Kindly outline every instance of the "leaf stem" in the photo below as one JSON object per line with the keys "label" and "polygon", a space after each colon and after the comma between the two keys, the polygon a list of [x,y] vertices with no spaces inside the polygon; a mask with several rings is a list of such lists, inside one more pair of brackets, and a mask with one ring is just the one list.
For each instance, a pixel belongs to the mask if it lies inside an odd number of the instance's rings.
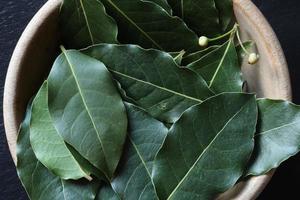
{"label": "leaf stem", "polygon": [[225,33],[222,35],[218,36],[214,38],[208,38],[209,43],[210,42],[219,40],[227,36],[231,35],[236,32],[237,32],[237,30],[238,24],[236,23],[231,30],[226,33]]}
{"label": "leaf stem", "polygon": [[239,31],[237,28],[236,34],[238,41],[240,45],[244,52],[248,55],[250,55],[250,52],[248,51],[247,50],[244,46],[242,41],[241,40],[239,32]]}
{"label": "leaf stem", "polygon": [[89,181],[92,181],[93,179],[91,176],[87,175],[83,178],[85,178]]}
{"label": "leaf stem", "polygon": [[173,58],[175,59],[173,60],[175,60],[181,57],[186,53],[185,50],[181,50],[177,56]]}
{"label": "leaf stem", "polygon": [[64,46],[62,45],[60,45],[60,48],[62,52],[65,52],[66,50]]}

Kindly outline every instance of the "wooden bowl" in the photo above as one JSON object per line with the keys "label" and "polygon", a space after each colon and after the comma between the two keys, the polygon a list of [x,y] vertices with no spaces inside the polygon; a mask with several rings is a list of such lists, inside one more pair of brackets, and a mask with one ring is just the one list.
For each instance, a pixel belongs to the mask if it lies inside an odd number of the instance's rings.
{"label": "wooden bowl", "polygon": [[[57,55],[59,43],[58,18],[60,4],[61,0],[49,0],[39,11],[30,22],[21,37],[12,56],[9,66],[6,79],[4,93],[4,123],[10,151],[14,161],[16,164],[16,144],[19,125],[23,119],[26,106],[29,100],[37,91]],[[287,65],[280,45],[272,29],[266,20],[254,4],[249,0],[233,0],[234,4],[234,9],[237,20],[241,26],[243,38],[252,38],[256,43],[260,58],[259,62],[254,67],[244,63],[242,69],[250,91],[255,91],[259,97],[267,97],[271,98],[291,100],[291,92],[290,83]],[[272,177],[273,171],[265,175],[256,177],[252,177],[245,181],[241,182],[232,189],[221,195],[218,199],[233,199],[246,200],[255,199],[261,192]]]}

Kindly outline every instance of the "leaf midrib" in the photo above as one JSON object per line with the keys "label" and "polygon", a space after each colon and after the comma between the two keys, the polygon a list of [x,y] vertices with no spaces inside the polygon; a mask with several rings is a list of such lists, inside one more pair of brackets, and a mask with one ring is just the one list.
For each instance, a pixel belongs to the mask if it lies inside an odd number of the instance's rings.
{"label": "leaf midrib", "polygon": [[79,0],[82,8],[83,13],[86,23],[90,38],[93,45],[95,44],[93,36],[91,30],[88,19],[84,5],[82,1],[83,0]]}
{"label": "leaf midrib", "polygon": [[202,157],[214,142],[219,136],[222,132],[233,119],[241,112],[248,103],[249,99],[234,115],[230,118],[222,128],[216,135],[213,139],[202,152],[194,163],[185,175],[177,185],[173,191],[171,193],[167,199],[168,200],[170,200],[176,191],[189,175],[190,171],[191,172]]}
{"label": "leaf midrib", "polygon": [[227,54],[229,50],[231,44],[231,40],[227,42],[229,43],[228,44],[221,59],[219,64],[211,80],[210,81],[209,86],[207,87],[211,88],[213,83],[214,83],[214,81],[224,61],[226,56],[227,56]]}
{"label": "leaf midrib", "polygon": [[60,181],[61,179],[62,189],[63,195],[65,200],[67,200],[66,195],[65,197],[65,192],[63,180],[61,178]]}
{"label": "leaf midrib", "polygon": [[[131,137],[129,137],[129,139],[134,148],[137,153],[137,154],[146,170],[149,178],[152,184],[154,191],[156,195],[156,197],[158,197],[157,193],[156,192],[154,183],[148,168],[145,162],[138,149]],[[157,199],[159,198],[155,198]]]}
{"label": "leaf midrib", "polygon": [[138,79],[134,77],[122,73],[114,70],[109,69],[109,71],[110,71],[121,76],[134,80],[138,82],[144,83],[144,84],[152,86],[161,90],[163,90],[170,93],[186,98],[197,102],[202,104],[203,100],[192,97],[175,91],[173,90],[168,89],[157,85],[149,82],[143,81],[145,80]]}
{"label": "leaf midrib", "polygon": [[[149,40],[159,49],[162,50],[164,49],[153,39],[142,29],[128,16],[115,4],[110,0],[106,0],[109,4],[113,6],[124,18],[128,21]],[[146,3],[148,2],[143,2]]]}
{"label": "leaf midrib", "polygon": [[[96,127],[95,123],[93,119],[86,103],[84,99],[83,94],[79,85],[79,83],[77,79],[77,77],[75,73],[72,65],[65,51],[63,51],[63,53],[65,56],[68,64],[70,68],[72,74],[76,83],[77,88],[85,108],[91,121],[96,132],[97,137],[102,149],[104,156],[106,167],[107,165],[107,156],[105,152],[104,145],[103,145],[101,140],[100,135]],[[103,173],[106,173],[103,171],[102,169]]]}
{"label": "leaf midrib", "polygon": [[300,123],[300,121],[297,121],[290,123],[280,126],[270,129],[266,131],[260,132],[262,133],[257,133],[256,136],[259,136],[267,134],[273,134],[275,133],[270,131],[272,131],[280,129],[285,127],[299,123]]}

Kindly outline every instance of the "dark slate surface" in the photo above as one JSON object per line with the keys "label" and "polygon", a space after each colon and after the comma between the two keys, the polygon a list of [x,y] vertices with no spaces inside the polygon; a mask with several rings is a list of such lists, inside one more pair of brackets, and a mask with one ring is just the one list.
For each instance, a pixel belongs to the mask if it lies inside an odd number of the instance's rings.
{"label": "dark slate surface", "polygon": [[[254,0],[261,10],[266,16],[276,32],[284,50],[289,66],[293,88],[294,102],[300,104],[300,69],[298,65],[298,59],[300,59],[300,0]],[[1,104],[2,105],[3,86],[9,60],[15,45],[26,25],[35,13],[42,5],[47,0],[0,0],[0,84],[1,90],[0,94]],[[298,188],[300,181],[300,155],[284,163],[277,171],[272,181],[261,195],[258,200],[273,199],[297,199],[298,193]],[[0,200],[27,200],[26,194],[22,188],[16,174],[15,168],[9,153],[4,131],[1,110],[0,117]]]}

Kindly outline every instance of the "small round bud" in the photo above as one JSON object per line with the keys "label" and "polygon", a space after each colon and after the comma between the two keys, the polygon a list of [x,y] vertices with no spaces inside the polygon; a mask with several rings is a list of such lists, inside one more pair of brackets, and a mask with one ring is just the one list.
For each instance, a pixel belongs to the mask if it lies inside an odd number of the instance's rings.
{"label": "small round bud", "polygon": [[198,39],[200,40],[198,41],[200,46],[202,47],[206,47],[208,44],[209,40],[206,36],[202,36]]}
{"label": "small round bud", "polygon": [[259,55],[255,53],[251,53],[248,58],[248,63],[252,65],[253,64],[257,63],[257,62],[259,59]]}

